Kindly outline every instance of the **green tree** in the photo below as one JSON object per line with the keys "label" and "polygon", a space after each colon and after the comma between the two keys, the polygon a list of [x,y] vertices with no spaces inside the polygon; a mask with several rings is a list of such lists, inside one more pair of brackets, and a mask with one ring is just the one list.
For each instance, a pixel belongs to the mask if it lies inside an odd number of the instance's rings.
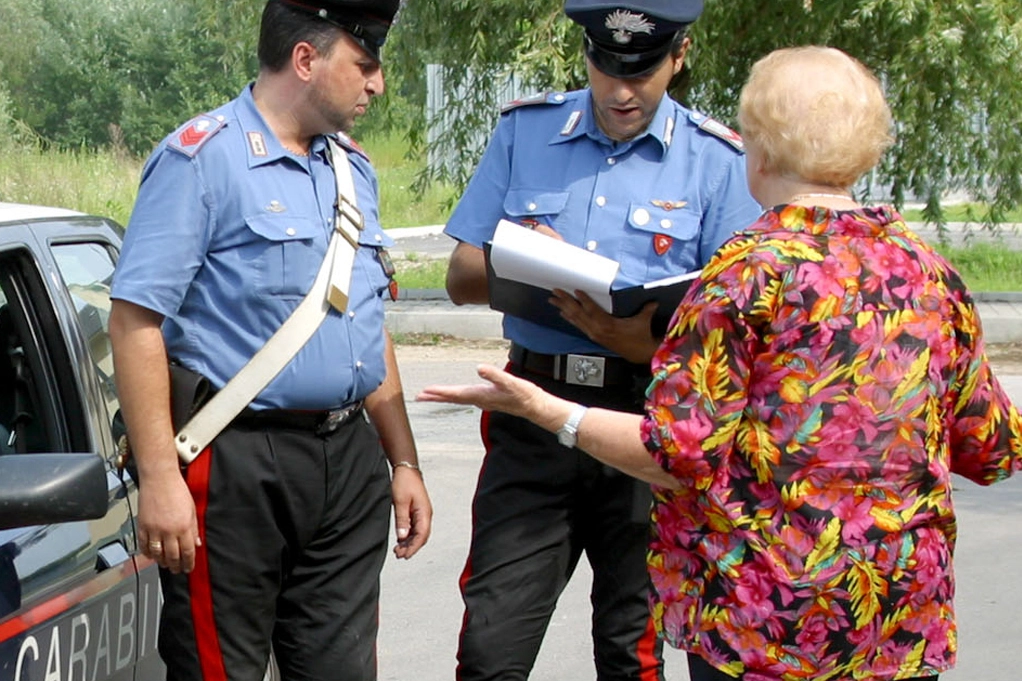
{"label": "green tree", "polygon": [[[1015,0],[707,0],[702,17],[693,25],[690,67],[673,93],[681,102],[733,124],[739,91],[753,62],[776,47],[826,43],[854,55],[882,77],[897,123],[897,141],[873,179],[889,189],[897,205],[910,193],[926,202],[926,218],[941,223],[940,198],[955,189],[993,206],[991,219],[1022,202],[1022,80],[1017,76],[1022,59],[1022,15]],[[461,150],[461,171],[450,176],[437,169],[427,170],[423,180],[442,179],[464,183],[480,151],[462,143],[493,124],[498,108],[488,83],[514,73],[545,88],[568,89],[583,83],[580,32],[563,15],[560,4],[545,0],[413,0],[403,9],[395,36],[396,62],[423,101],[421,76],[411,76],[429,62],[445,65],[445,91],[462,95],[448,98],[453,123],[434,144]],[[412,140],[423,147],[425,136],[421,128]]]}

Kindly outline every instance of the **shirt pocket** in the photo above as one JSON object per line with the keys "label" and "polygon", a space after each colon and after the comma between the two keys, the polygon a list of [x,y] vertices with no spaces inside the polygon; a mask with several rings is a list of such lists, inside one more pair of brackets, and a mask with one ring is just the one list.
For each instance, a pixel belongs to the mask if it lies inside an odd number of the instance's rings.
{"label": "shirt pocket", "polygon": [[252,262],[262,273],[260,290],[266,294],[289,297],[303,297],[311,287],[325,256],[324,239],[324,228],[319,220],[291,215],[259,214],[245,219],[246,225],[256,237],[252,250]]}
{"label": "shirt pocket", "polygon": [[699,255],[699,246],[698,242],[701,225],[701,216],[694,212],[681,209],[668,210],[646,203],[631,203],[627,218],[629,227],[633,230],[626,241],[626,252],[633,263],[622,262],[623,274],[634,267],[636,279],[649,281],[698,269]]}
{"label": "shirt pocket", "polygon": [[394,245],[394,239],[378,228],[367,227],[359,233],[359,256],[356,260],[356,266],[362,263],[368,285],[379,296],[382,291],[388,287],[390,280],[385,271],[381,259],[381,251]]}
{"label": "shirt pocket", "polygon": [[567,205],[570,196],[570,192],[557,192],[535,189],[512,189],[507,192],[504,202],[504,211],[513,221],[521,223],[535,223],[528,225],[533,227],[537,224],[542,224],[554,228],[558,218],[562,213]]}

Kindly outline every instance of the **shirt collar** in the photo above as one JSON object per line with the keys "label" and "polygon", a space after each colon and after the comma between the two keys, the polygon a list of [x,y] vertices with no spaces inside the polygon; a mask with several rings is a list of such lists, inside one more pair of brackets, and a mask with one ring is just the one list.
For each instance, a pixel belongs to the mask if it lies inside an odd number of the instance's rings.
{"label": "shirt collar", "polygon": [[[576,99],[575,104],[564,116],[564,125],[549,143],[556,144],[576,139],[584,135],[599,143],[608,144],[615,144],[598,126],[593,112],[591,91],[586,89],[583,96]],[[676,122],[673,102],[665,92],[650,123],[642,133],[622,145],[626,148],[635,145],[648,138],[655,140],[661,150],[661,159],[673,141]]]}
{"label": "shirt collar", "polygon": [[[249,168],[270,164],[284,158],[296,160],[294,155],[287,151],[267,124],[255,104],[252,92],[253,83],[245,87],[236,101],[234,112],[245,139]],[[324,156],[326,147],[325,136],[319,135],[313,138],[310,149],[310,155]],[[304,168],[306,164],[299,162]]]}

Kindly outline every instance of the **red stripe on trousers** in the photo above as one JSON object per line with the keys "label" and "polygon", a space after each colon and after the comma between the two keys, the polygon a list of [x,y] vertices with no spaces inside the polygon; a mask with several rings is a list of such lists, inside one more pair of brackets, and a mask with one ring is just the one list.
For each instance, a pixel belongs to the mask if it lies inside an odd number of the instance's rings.
{"label": "red stripe on trousers", "polygon": [[639,681],[662,681],[663,678],[660,673],[660,662],[655,653],[655,647],[657,639],[653,617],[648,617],[645,630],[637,644],[636,652],[639,664],[640,674]]}
{"label": "red stripe on trousers", "polygon": [[[489,435],[489,425],[491,412],[483,410],[480,421],[480,432],[482,441],[484,445],[484,451],[488,453],[491,445]],[[471,559],[471,550],[466,560],[466,563],[459,578],[459,589],[462,594],[468,581],[473,573]],[[463,616],[461,631],[459,633],[459,648],[457,652],[457,659],[461,658],[461,642],[464,632],[467,627],[468,611],[466,607]],[[486,463],[486,459],[484,455],[483,463],[480,469],[479,479],[481,479]],[[456,679],[461,679],[460,662],[456,669]],[[473,507],[472,522],[473,529],[475,524],[474,508]]]}
{"label": "red stripe on trousers", "polygon": [[226,681],[227,678],[214,616],[210,579],[208,553],[205,549],[206,535],[206,519],[212,452],[209,446],[186,468],[185,477],[195,503],[199,536],[204,544],[196,552],[195,567],[188,577],[190,601],[198,660],[204,681]]}

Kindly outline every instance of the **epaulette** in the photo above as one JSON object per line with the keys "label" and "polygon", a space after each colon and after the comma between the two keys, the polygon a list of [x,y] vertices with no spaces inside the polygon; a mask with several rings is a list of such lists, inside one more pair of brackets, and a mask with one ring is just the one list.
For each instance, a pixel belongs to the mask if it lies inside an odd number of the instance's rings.
{"label": "epaulette", "polygon": [[366,160],[371,162],[367,152],[348,135],[346,133],[338,131],[333,136],[337,143],[348,151],[359,154],[365,158]]}
{"label": "epaulette", "polygon": [[516,99],[506,103],[501,108],[501,114],[503,114],[521,107],[538,105],[542,104],[553,105],[563,104],[567,99],[563,92],[541,92],[528,97]]}
{"label": "epaulette", "polygon": [[744,144],[740,134],[718,121],[697,112],[691,112],[689,116],[690,120],[702,130],[726,142],[740,152],[744,152]]}
{"label": "epaulette", "polygon": [[176,131],[169,139],[167,146],[191,158],[195,156],[208,140],[220,130],[225,124],[223,116],[214,117],[207,114],[202,114],[189,121]]}

